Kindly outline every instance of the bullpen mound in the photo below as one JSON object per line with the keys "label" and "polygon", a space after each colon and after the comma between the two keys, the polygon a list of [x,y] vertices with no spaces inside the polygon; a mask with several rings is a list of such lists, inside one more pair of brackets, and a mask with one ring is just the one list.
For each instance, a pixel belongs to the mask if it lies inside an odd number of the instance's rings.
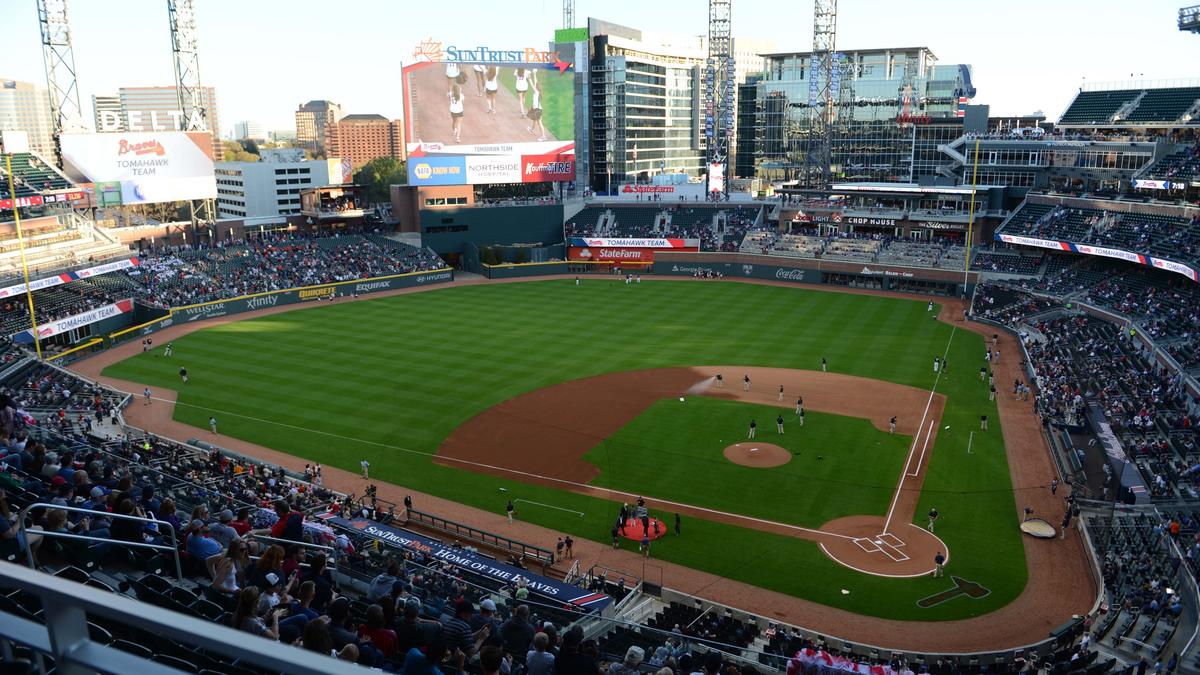
{"label": "bullpen mound", "polygon": [[725,458],[736,464],[754,468],[769,468],[781,466],[788,463],[792,458],[791,452],[777,445],[752,441],[748,441],[727,446],[723,452]]}

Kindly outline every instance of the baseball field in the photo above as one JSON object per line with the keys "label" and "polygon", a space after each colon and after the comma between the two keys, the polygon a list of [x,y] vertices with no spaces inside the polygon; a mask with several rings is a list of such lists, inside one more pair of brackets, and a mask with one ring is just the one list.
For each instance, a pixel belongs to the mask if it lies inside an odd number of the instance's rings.
{"label": "baseball field", "polygon": [[[621,504],[643,494],[664,523],[682,513],[684,534],[655,541],[653,557],[854,612],[889,619],[939,621],[979,616],[1010,603],[1026,587],[1027,567],[998,412],[978,374],[985,348],[983,336],[934,319],[924,301],[825,292],[793,287],[683,280],[632,284],[586,279],[456,287],[343,304],[335,303],[216,325],[174,339],[174,357],[164,358],[160,349],[109,365],[103,375],[179,392],[174,419],[206,430],[210,414],[218,418],[221,433],[352,472],[367,458],[373,477],[498,513],[509,498],[517,501],[518,517],[579,538],[606,541]],[[726,453],[758,450],[746,437],[751,418],[758,423],[755,441],[781,447],[783,465],[764,469]],[[933,548],[946,550],[948,577],[931,577]],[[935,536],[920,530],[931,507],[940,512]],[[935,374],[933,358],[945,357],[949,369]],[[805,398],[804,426],[795,411],[797,397]],[[979,429],[981,414],[994,420],[987,431]],[[178,368],[187,367],[190,381],[181,384]],[[752,377],[751,391],[743,391],[743,373]],[[969,583],[972,593],[946,592]]]}

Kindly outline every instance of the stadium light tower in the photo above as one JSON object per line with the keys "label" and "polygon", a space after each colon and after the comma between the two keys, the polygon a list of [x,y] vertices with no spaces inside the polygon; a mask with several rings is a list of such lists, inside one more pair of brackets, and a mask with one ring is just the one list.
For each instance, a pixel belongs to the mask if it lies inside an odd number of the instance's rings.
{"label": "stadium light tower", "polygon": [[840,89],[840,74],[835,64],[837,0],[814,0],[814,25],[808,96],[809,124],[805,158],[805,182],[808,187],[826,187],[831,183],[832,139],[833,124],[836,112],[835,105]]}
{"label": "stadium light tower", "polygon": [[[183,130],[193,132],[211,132],[210,124],[200,77],[198,48],[193,0],[167,0],[178,100],[183,116]],[[190,201],[190,213],[194,241],[198,233],[198,225],[210,226],[214,220],[215,206],[212,199]]]}
{"label": "stadium light tower", "polygon": [[[730,175],[729,166],[729,145],[734,129],[734,94],[736,74],[731,31],[731,0],[709,0],[708,54],[705,76],[705,123],[708,195],[719,191],[721,199],[727,199]],[[719,179],[714,175],[720,171]]]}
{"label": "stadium light tower", "polygon": [[1178,23],[1179,30],[1200,34],[1200,4],[1195,6],[1185,7],[1180,9]]}
{"label": "stadium light tower", "polygon": [[36,0],[40,26],[47,85],[49,93],[53,132],[56,149],[61,161],[60,134],[84,131],[82,109],[80,104],[66,0]]}
{"label": "stadium light tower", "polygon": [[567,29],[574,27],[575,4],[574,0],[563,0],[563,23],[562,28]]}

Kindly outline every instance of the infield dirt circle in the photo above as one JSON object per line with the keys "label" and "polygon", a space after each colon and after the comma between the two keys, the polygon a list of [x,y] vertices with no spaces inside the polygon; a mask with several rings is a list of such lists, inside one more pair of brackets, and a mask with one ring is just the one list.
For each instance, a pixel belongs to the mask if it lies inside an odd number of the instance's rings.
{"label": "infield dirt circle", "polygon": [[766,443],[745,442],[731,445],[726,447],[723,452],[725,458],[736,464],[754,468],[769,468],[781,466],[788,463],[792,458],[791,452],[777,445]]}

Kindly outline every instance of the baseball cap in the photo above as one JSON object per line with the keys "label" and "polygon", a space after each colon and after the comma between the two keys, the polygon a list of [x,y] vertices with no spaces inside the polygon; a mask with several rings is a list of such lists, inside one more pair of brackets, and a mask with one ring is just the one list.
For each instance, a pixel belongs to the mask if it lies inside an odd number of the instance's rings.
{"label": "baseball cap", "polygon": [[486,611],[495,612],[497,609],[496,605],[492,599],[488,598],[483,600],[480,604],[481,611]]}
{"label": "baseball cap", "polygon": [[199,519],[194,519],[190,524],[190,529],[195,530],[201,530],[204,526],[204,522]]}
{"label": "baseball cap", "polygon": [[221,511],[219,515],[219,520],[224,523],[230,522],[234,519],[234,515],[230,509],[226,509]]}
{"label": "baseball cap", "polygon": [[51,485],[55,487],[66,484],[67,482],[64,476],[60,475],[55,475],[51,481]]}
{"label": "baseball cap", "polygon": [[103,487],[99,486],[94,486],[90,492],[91,497],[94,499],[98,499],[104,497],[106,493],[105,492]]}
{"label": "baseball cap", "polygon": [[270,586],[274,586],[280,584],[280,579],[278,575],[273,572],[270,572],[265,575],[266,580]]}

